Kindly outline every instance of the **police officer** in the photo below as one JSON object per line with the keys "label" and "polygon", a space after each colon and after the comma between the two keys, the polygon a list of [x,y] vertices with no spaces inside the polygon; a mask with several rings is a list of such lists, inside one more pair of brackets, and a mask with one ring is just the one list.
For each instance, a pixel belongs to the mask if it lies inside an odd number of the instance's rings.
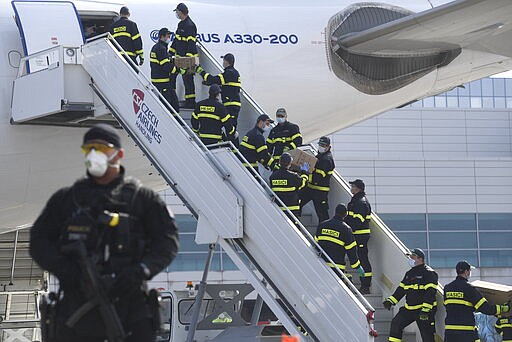
{"label": "police officer", "polygon": [[[352,268],[357,270],[359,274],[363,274],[364,272],[357,255],[357,246],[351,229],[344,221],[347,214],[347,208],[342,204],[338,204],[335,209],[335,215],[331,219],[321,222],[318,227],[315,235],[315,239],[323,250],[328,254],[335,264],[328,262],[328,266],[339,269],[345,273],[346,265],[345,257],[347,253]],[[351,278],[351,274],[346,274],[347,278]]]}
{"label": "police officer", "polygon": [[110,33],[113,37],[124,50],[127,55],[132,59],[135,64],[137,64],[136,58],[139,57],[139,61],[138,65],[143,65],[144,61],[142,40],[136,23],[130,20],[129,21],[130,13],[127,7],[123,6],[120,10],[120,19],[113,23],[110,29]]}
{"label": "police officer", "polygon": [[[269,179],[272,189],[283,203],[284,203],[285,207],[279,207],[283,210],[289,209],[296,217],[300,217],[300,209],[299,190],[305,187],[308,177],[305,173],[299,175],[293,172],[289,171],[292,161],[292,156],[288,153],[283,153],[279,160],[279,169],[273,171]],[[305,163],[301,167],[301,172],[307,172],[309,168],[309,164]]]}
{"label": "police officer", "polygon": [[248,164],[244,162],[243,165],[247,167],[252,166],[258,173],[258,162],[262,164],[266,168],[272,170],[276,169],[277,163],[272,158],[268,151],[268,150],[263,133],[270,131],[271,127],[270,125],[274,122],[268,115],[262,114],[257,119],[255,127],[249,131],[247,133],[242,139],[239,151],[244,156],[248,163]]}
{"label": "police officer", "polygon": [[456,279],[444,287],[444,304],[446,308],[445,329],[445,342],[467,342],[479,340],[478,331],[476,330],[474,312],[478,311],[488,315],[497,315],[508,312],[510,308],[509,304],[497,305],[492,305],[468,282],[471,272],[472,266],[465,260],[457,263],[456,268],[457,275]]}
{"label": "police officer", "polygon": [[179,114],[179,102],[174,88],[171,82],[171,77],[178,73],[184,74],[185,70],[179,69],[172,64],[168,50],[168,45],[170,41],[170,36],[171,32],[166,28],[159,29],[159,40],[152,48],[150,55],[151,80],[153,84],[174,109]]}
{"label": "police officer", "polygon": [[223,140],[223,133],[222,129],[224,128],[227,140],[232,140],[235,134],[235,130],[230,120],[230,115],[226,111],[225,107],[220,103],[218,98],[221,92],[221,89],[216,83],[209,88],[209,98],[197,103],[196,107],[192,115],[191,123],[193,131],[197,133],[203,143],[207,145],[218,143]]}
{"label": "police officer", "polygon": [[287,120],[287,111],[283,108],[279,108],[276,112],[276,117],[277,125],[271,130],[267,139],[267,144],[270,154],[272,154],[274,159],[278,160],[281,154],[284,152],[295,149],[302,145],[302,136],[298,125],[292,123]]}
{"label": "police officer", "polygon": [[346,218],[346,222],[353,230],[358,246],[358,253],[362,266],[365,271],[364,275],[361,279],[361,285],[360,292],[364,294],[369,294],[371,285],[372,275],[372,269],[368,255],[368,242],[370,238],[370,228],[369,223],[371,219],[371,207],[365,193],[365,185],[363,181],[359,179],[355,179],[357,180],[349,182],[351,186],[351,192],[353,196],[351,200],[348,204],[348,214]]}
{"label": "police officer", "polygon": [[221,74],[214,76],[208,73],[199,65],[195,70],[200,74],[204,81],[207,85],[216,84],[221,85],[222,95],[222,102],[226,108],[232,119],[232,123],[235,128],[237,127],[238,116],[240,111],[241,105],[240,93],[241,85],[240,73],[234,68],[235,58],[233,54],[229,53],[222,57],[224,70]]}
{"label": "police officer", "polygon": [[306,189],[305,188],[301,195],[301,208],[312,200],[320,223],[330,218],[328,211],[329,207],[328,202],[328,195],[330,188],[330,181],[335,165],[331,151],[330,139],[324,136],[320,138],[318,143],[319,147],[317,157],[316,155],[317,161],[313,172],[309,177],[309,182]]}
{"label": "police officer", "polygon": [[495,326],[497,332],[502,338],[502,342],[512,342],[512,317],[502,317],[500,314],[496,323]]}
{"label": "police officer", "polygon": [[[82,317],[70,328],[68,318],[87,302],[84,292],[89,284],[82,280],[85,271],[76,254],[67,254],[65,247],[80,243],[84,244],[97,272],[105,282],[105,290],[112,299],[127,336],[126,342],[154,341],[156,334],[147,301],[145,290],[146,282],[167,267],[176,255],[178,248],[177,230],[165,204],[159,196],[151,190],[140,186],[137,180],[125,176],[125,170],[121,164],[124,151],[121,147],[121,140],[114,128],[101,123],[88,130],[84,135],[82,148],[88,175],[68,187],[62,188],[52,195],[31,230],[30,251],[32,258],[44,269],[49,271],[59,279],[61,298],[57,303],[56,336],[52,341],[65,342],[97,342],[106,340],[105,325],[96,307]],[[109,223],[104,225],[106,216]]]}
{"label": "police officer", "polygon": [[405,275],[399,286],[392,295],[383,302],[384,307],[389,310],[400,301],[402,297],[406,296],[406,301],[405,306],[402,306],[391,322],[389,341],[394,342],[402,341],[403,330],[414,321],[417,323],[423,342],[434,342],[435,326],[436,298],[438,282],[438,274],[424,262],[425,258],[424,252],[420,248],[416,248],[411,251],[409,262],[412,268]]}
{"label": "police officer", "polygon": [[[189,11],[187,6],[183,3],[179,3],[175,10],[176,16],[180,21],[176,30],[174,39],[170,48],[169,49],[171,56],[182,57],[198,57],[198,53],[196,45],[197,37],[197,29],[195,24],[188,15]],[[194,108],[196,96],[195,91],[194,78],[193,74],[186,73],[182,75],[185,89],[185,104],[187,108]],[[175,84],[176,80],[174,77],[174,89],[176,88]]]}

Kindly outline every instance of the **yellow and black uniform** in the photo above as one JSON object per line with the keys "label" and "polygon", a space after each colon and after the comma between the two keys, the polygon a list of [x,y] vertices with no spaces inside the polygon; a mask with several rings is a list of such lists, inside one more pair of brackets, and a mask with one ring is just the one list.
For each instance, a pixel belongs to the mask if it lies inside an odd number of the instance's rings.
{"label": "yellow and black uniform", "polygon": [[502,342],[512,342],[512,317],[508,317],[506,318],[502,317],[498,317],[498,319],[495,325],[496,330],[498,334],[502,337]]}
{"label": "yellow and black uniform", "polygon": [[290,171],[286,168],[281,166],[278,170],[273,171],[269,179],[270,179],[271,188],[285,205],[287,207],[280,207],[283,210],[289,209],[297,218],[300,214],[300,208],[299,191],[306,186],[308,176],[304,174],[300,175]]}
{"label": "yellow and black uniform", "polygon": [[132,21],[125,17],[121,17],[119,20],[113,23],[110,29],[110,33],[113,37],[124,50],[126,54],[135,62],[138,55],[141,60],[143,60],[143,48],[141,36],[136,23]]}
{"label": "yellow and black uniform", "polygon": [[223,138],[222,128],[224,128],[229,140],[234,133],[234,128],[231,123],[229,114],[227,114],[223,105],[214,98],[210,98],[202,101],[198,102],[192,116],[191,123],[193,131],[197,133],[203,143],[206,145],[222,142]]}
{"label": "yellow and black uniform", "polygon": [[222,102],[226,108],[227,112],[232,118],[232,123],[236,130],[238,117],[241,106],[240,92],[241,86],[241,81],[239,72],[231,65],[225,68],[224,72],[215,76],[208,73],[203,70],[199,73],[207,85],[217,84],[221,86],[221,90]]}
{"label": "yellow and black uniform", "polygon": [[330,149],[324,153],[317,153],[317,161],[313,172],[309,177],[309,181],[307,186],[301,194],[301,208],[311,201],[313,201],[316,213],[320,222],[327,220],[329,217],[328,193],[330,189],[330,181],[335,165]]}
{"label": "yellow and black uniform", "polygon": [[276,164],[269,153],[263,134],[263,130],[256,126],[252,129],[243,137],[241,142],[239,151],[245,158],[249,164],[243,163],[244,166],[249,167],[249,165],[256,169],[258,172],[258,162],[262,164],[266,168],[271,170],[276,168]]}
{"label": "yellow and black uniform", "polygon": [[445,342],[468,342],[479,341],[479,338],[475,323],[474,312],[478,311],[488,315],[496,315],[501,313],[501,305],[492,305],[482,296],[478,290],[468,283],[467,279],[461,276],[457,276],[456,279],[444,287],[444,304],[446,308],[445,331]]}
{"label": "yellow and black uniform", "polygon": [[171,80],[171,76],[178,73],[183,74],[186,70],[179,69],[172,64],[168,50],[168,44],[160,39],[152,48],[150,55],[151,80],[154,85],[171,105],[178,114],[179,112],[179,105],[176,93],[174,88],[172,88]]}
{"label": "yellow and black uniform", "polygon": [[269,151],[272,155],[274,159],[279,160],[279,158],[283,153],[297,148],[302,145],[302,136],[298,125],[286,121],[277,125],[271,130],[267,139],[267,146],[269,147]]}
{"label": "yellow and black uniform", "polygon": [[[197,57],[198,53],[196,45],[197,37],[197,29],[195,24],[188,15],[187,17],[179,22],[175,34],[174,39],[169,49],[171,56],[182,57]],[[185,88],[185,100],[189,102],[195,102],[196,95],[193,75],[189,74],[183,74],[183,80]],[[176,78],[173,78],[173,87],[176,88],[175,85]]]}
{"label": "yellow and black uniform", "polygon": [[347,217],[345,219],[346,223],[352,228],[358,247],[358,254],[363,268],[365,272],[363,277],[361,279],[361,285],[368,288],[371,286],[372,274],[372,269],[368,255],[368,242],[370,238],[370,230],[369,223],[371,219],[371,206],[367,199],[364,191],[361,191],[353,196],[351,200],[347,205],[348,213]]}
{"label": "yellow and black uniform", "polygon": [[434,342],[435,326],[435,313],[437,306],[436,298],[438,281],[438,276],[436,272],[426,264],[413,266],[406,274],[398,287],[392,295],[385,300],[395,305],[405,296],[406,300],[405,306],[401,307],[399,311],[392,321],[390,331],[389,341],[394,342],[398,342],[402,341],[403,329],[415,321],[419,328],[423,342]]}
{"label": "yellow and black uniform", "polygon": [[[323,221],[318,227],[315,235],[315,239],[325,252],[328,254],[335,264],[327,263],[332,268],[337,268],[345,272],[346,266],[345,257],[347,253],[350,262],[350,266],[354,269],[358,268],[361,265],[357,255],[357,246],[351,228],[345,223],[341,217],[336,215],[327,221]],[[347,273],[347,277],[351,278],[351,275]]]}

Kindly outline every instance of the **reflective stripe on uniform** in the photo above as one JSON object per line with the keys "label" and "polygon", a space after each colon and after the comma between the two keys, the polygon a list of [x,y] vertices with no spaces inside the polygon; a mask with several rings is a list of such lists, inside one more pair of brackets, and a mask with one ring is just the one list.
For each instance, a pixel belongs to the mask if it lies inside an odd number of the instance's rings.
{"label": "reflective stripe on uniform", "polygon": [[354,248],[356,245],[356,241],[354,241],[350,244],[345,246],[345,249],[348,250]]}
{"label": "reflective stripe on uniform", "polygon": [[115,33],[111,36],[114,38],[120,37],[121,36],[132,37],[131,33],[127,32],[117,32],[119,33]]}
{"label": "reflective stripe on uniform", "polygon": [[365,272],[363,276],[364,277],[372,277],[373,273],[372,275],[372,272]]}
{"label": "reflective stripe on uniform", "polygon": [[473,331],[477,328],[474,326],[454,325],[445,325],[445,330],[452,330],[469,331]]}
{"label": "reflective stripe on uniform", "polygon": [[153,79],[152,77],[151,81],[154,83],[163,83],[170,82],[170,78],[165,78]]}
{"label": "reflective stripe on uniform", "polygon": [[262,146],[256,149],[256,153],[257,151],[258,153],[268,148],[267,147],[266,145],[262,145]]}
{"label": "reflective stripe on uniform", "polygon": [[401,342],[402,340],[398,338],[392,337],[390,336],[388,339],[389,342]]}
{"label": "reflective stripe on uniform", "polygon": [[223,84],[226,86],[241,87],[241,83],[233,82],[228,82]]}
{"label": "reflective stripe on uniform", "polygon": [[333,237],[327,236],[320,236],[315,239],[318,241],[327,241],[343,246],[345,246],[345,242],[340,240]]}
{"label": "reflective stripe on uniform", "polygon": [[371,230],[369,229],[363,229],[359,230],[353,231],[354,236],[355,235],[370,234],[371,232]]}
{"label": "reflective stripe on uniform", "polygon": [[196,53],[197,54],[190,53],[186,53],[186,56],[189,57],[197,57],[200,56]]}
{"label": "reflective stripe on uniform", "polygon": [[132,40],[135,40],[141,37],[140,32],[139,34],[135,34],[137,35],[132,36]]}
{"label": "reflective stripe on uniform", "polygon": [[406,285],[401,282],[399,286],[406,290],[410,289],[417,290],[426,290],[429,288],[437,288],[437,284],[431,283],[430,283],[423,285],[416,284]]}
{"label": "reflective stripe on uniform", "polygon": [[222,135],[211,134],[201,133],[199,135],[200,138],[204,138],[219,139],[219,140],[222,139]]}
{"label": "reflective stripe on uniform", "polygon": [[246,167],[250,166],[257,167],[258,165],[258,163],[257,162],[253,163],[245,163],[245,162],[241,164],[244,164],[242,165]]}
{"label": "reflective stripe on uniform", "polygon": [[272,187],[271,189],[275,192],[291,192],[296,191],[296,187]]}
{"label": "reflective stripe on uniform", "polygon": [[283,209],[281,210],[286,211],[287,209],[291,211],[298,210],[300,210],[300,206],[290,206],[288,207],[280,207],[280,209]]}
{"label": "reflective stripe on uniform", "polygon": [[240,144],[240,145],[252,150],[256,150],[256,147],[253,145],[249,144],[244,141],[243,140]]}
{"label": "reflective stripe on uniform", "polygon": [[355,219],[358,218],[364,223],[365,219],[361,214],[357,214],[352,211],[348,211],[348,213],[347,214]]}
{"label": "reflective stripe on uniform", "polygon": [[405,308],[409,310],[414,310],[421,309],[423,305],[424,304],[414,305],[410,305],[406,303],[405,304]]}
{"label": "reflective stripe on uniform", "polygon": [[444,301],[444,305],[454,304],[457,305],[463,305],[471,307],[473,307],[473,303],[471,303],[471,302],[459,299],[447,299]]}
{"label": "reflective stripe on uniform", "polygon": [[189,36],[185,37],[178,34],[176,34],[175,37],[177,40],[184,41],[190,41],[188,40],[196,41],[197,39],[197,38],[193,36]]}
{"label": "reflective stripe on uniform", "polygon": [[360,266],[360,262],[359,259],[356,263],[352,264],[351,265],[352,268],[356,268]]}
{"label": "reflective stripe on uniform", "polygon": [[125,54],[129,56],[135,56],[137,55],[133,52],[127,51],[120,51],[121,56],[123,54]]}
{"label": "reflective stripe on uniform", "polygon": [[194,94],[186,94],[185,97],[185,99],[189,99],[196,98],[196,95]]}
{"label": "reflective stripe on uniform", "polygon": [[326,177],[326,173],[324,171],[319,169],[315,169],[314,172],[317,173],[318,173],[324,177]]}
{"label": "reflective stripe on uniform", "polygon": [[239,102],[234,101],[230,102],[226,102],[225,101],[224,106],[236,106],[241,107],[241,103]]}
{"label": "reflective stripe on uniform", "polygon": [[393,296],[391,296],[387,298],[392,302],[392,303],[396,305],[398,302],[398,300]]}
{"label": "reflective stripe on uniform", "polygon": [[314,189],[315,190],[324,191],[328,191],[331,189],[328,187],[324,187],[311,184],[308,184],[308,188]]}
{"label": "reflective stripe on uniform", "polygon": [[[475,307],[476,311],[477,310],[487,301],[485,298],[483,298],[478,302],[476,303],[474,307]],[[501,313],[500,312],[498,304],[497,306],[496,306],[498,310],[497,314]]]}
{"label": "reflective stripe on uniform", "polygon": [[333,264],[329,262],[328,261],[327,265],[332,268],[338,268],[342,270],[345,270],[346,268],[346,266],[345,265],[337,264]]}

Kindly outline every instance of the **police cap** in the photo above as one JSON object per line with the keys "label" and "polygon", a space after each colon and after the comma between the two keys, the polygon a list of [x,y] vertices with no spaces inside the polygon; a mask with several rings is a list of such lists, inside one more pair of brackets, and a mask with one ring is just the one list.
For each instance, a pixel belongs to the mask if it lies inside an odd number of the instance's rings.
{"label": "police cap", "polygon": [[169,29],[164,27],[159,30],[158,36],[160,37],[165,36],[172,33],[170,31]]}
{"label": "police cap", "polygon": [[459,261],[456,266],[456,270],[457,274],[461,274],[468,270],[470,270],[476,268],[469,264],[469,262],[465,260],[461,260],[463,261]]}
{"label": "police cap", "polygon": [[280,157],[279,161],[280,165],[285,166],[287,166],[291,164],[293,158],[292,157],[289,153],[285,152]]}
{"label": "police cap", "polygon": [[415,255],[415,256],[423,259],[424,261],[425,257],[425,254],[423,250],[419,248],[415,248],[410,251],[410,255]]}
{"label": "police cap", "polygon": [[330,146],[330,138],[325,136],[321,136],[323,137],[320,137],[318,144],[319,146],[326,147]]}
{"label": "police cap", "polygon": [[85,134],[83,138],[83,144],[93,140],[102,140],[113,145],[113,146],[117,148],[121,148],[121,138],[113,127],[109,125],[105,124],[97,124],[90,128]]}
{"label": "police cap", "polygon": [[231,64],[229,65],[234,65],[235,61],[235,58],[233,54],[229,53],[228,53],[221,57],[222,58],[229,63]]}
{"label": "police cap", "polygon": [[278,108],[276,112],[276,116],[280,116],[282,117],[287,116],[287,113],[285,108]]}
{"label": "police cap", "polygon": [[173,10],[175,11],[179,11],[185,14],[188,14],[188,7],[183,3],[179,3],[175,9]]}
{"label": "police cap", "polygon": [[351,185],[353,185],[360,189],[364,191],[365,190],[365,186],[364,182],[360,179],[355,179],[357,180],[351,181],[348,183]]}
{"label": "police cap", "polygon": [[221,93],[221,89],[219,85],[218,84],[214,84],[210,86],[209,90],[209,94],[212,95],[216,95],[220,93]]}

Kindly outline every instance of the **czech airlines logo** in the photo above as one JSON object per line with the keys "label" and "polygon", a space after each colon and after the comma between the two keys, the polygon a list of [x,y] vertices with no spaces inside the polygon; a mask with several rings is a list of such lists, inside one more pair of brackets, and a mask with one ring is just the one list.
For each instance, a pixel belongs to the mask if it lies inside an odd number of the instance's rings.
{"label": "czech airlines logo", "polygon": [[144,100],[145,94],[142,90],[138,89],[132,89],[133,108],[136,116],[137,116],[136,125],[142,134],[151,145],[154,141],[159,144],[162,142],[162,137],[158,130],[159,120],[157,116],[151,110]]}

